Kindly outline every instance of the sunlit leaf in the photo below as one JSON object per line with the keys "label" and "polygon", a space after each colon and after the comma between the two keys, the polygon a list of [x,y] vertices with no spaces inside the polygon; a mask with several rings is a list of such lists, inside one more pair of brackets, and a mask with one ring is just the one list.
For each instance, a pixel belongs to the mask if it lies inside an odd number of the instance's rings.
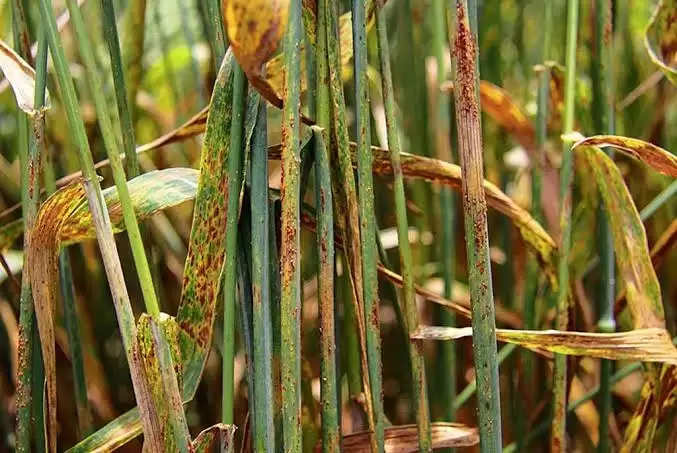
{"label": "sunlit leaf", "polygon": [[[537,331],[497,329],[496,334],[499,341],[516,344],[537,352],[547,351],[552,353],[618,360],[639,360],[647,362],[657,362],[677,364],[677,348],[675,348],[667,331],[661,328],[649,328],[617,333],[595,333],[549,330]],[[410,338],[424,340],[454,340],[472,336],[472,327],[459,328],[430,326],[420,326],[417,331],[412,334]]]}
{"label": "sunlit leaf", "polygon": [[[431,437],[433,449],[463,447],[467,447],[479,444],[479,437],[477,429],[454,423],[435,422],[431,424]],[[400,425],[385,428],[385,452],[400,453],[413,453],[419,451],[417,425]],[[369,432],[358,432],[343,436],[343,451],[353,453],[370,452]]]}
{"label": "sunlit leaf", "polygon": [[677,84],[677,1],[673,0],[660,0],[647,27],[645,38],[645,45],[652,61],[659,66],[673,83]]}
{"label": "sunlit leaf", "polygon": [[666,175],[677,177],[677,157],[668,151],[657,146],[639,139],[627,137],[608,135],[599,135],[586,138],[573,145],[574,148],[581,146],[613,147],[636,159],[641,161],[655,170]]}
{"label": "sunlit leaf", "polygon": [[[30,114],[34,114],[35,84],[35,71],[15,52],[7,45],[4,41],[0,40],[0,69],[4,74],[14,92],[19,108],[25,112]],[[49,107],[49,96],[46,91],[45,105]]]}

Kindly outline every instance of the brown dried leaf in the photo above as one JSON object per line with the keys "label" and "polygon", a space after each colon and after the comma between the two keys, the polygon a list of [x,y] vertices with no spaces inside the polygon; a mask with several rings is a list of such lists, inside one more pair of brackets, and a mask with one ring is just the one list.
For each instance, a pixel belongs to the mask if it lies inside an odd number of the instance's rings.
{"label": "brown dried leaf", "polygon": [[[479,444],[479,436],[476,428],[472,428],[456,423],[436,422],[431,424],[431,431],[432,445],[434,449],[462,447],[468,447]],[[385,453],[413,453],[419,451],[417,425],[402,425],[400,426],[392,426],[385,429]],[[371,452],[369,439],[370,433],[365,431],[350,434],[343,437],[343,451],[353,453]]]}
{"label": "brown dried leaf", "polygon": [[[34,114],[35,84],[35,70],[15,52],[4,41],[0,40],[0,69],[4,74],[14,92],[17,103],[20,109],[29,114]],[[46,91],[45,105],[49,106],[49,95]]]}
{"label": "brown dried leaf", "polygon": [[666,150],[657,146],[639,139],[619,136],[607,135],[597,135],[582,140],[573,145],[574,148],[581,146],[613,147],[636,159],[637,159],[661,173],[673,177],[677,177],[677,158],[673,154]]}
{"label": "brown dried leaf", "polygon": [[38,211],[33,230],[28,233],[27,250],[27,269],[31,283],[42,351],[47,387],[47,440],[50,451],[56,451],[57,417],[55,338],[53,317],[55,308],[54,303],[58,293],[58,265],[59,239],[63,227],[70,217],[85,200],[84,187],[80,182],[76,182],[48,198]]}
{"label": "brown dried leaf", "polygon": [[[569,331],[547,330],[539,331],[496,329],[497,341],[517,344],[533,351],[542,353],[546,351],[561,354],[618,360],[634,360],[638,361],[677,364],[677,350],[671,340],[669,333],[664,328],[649,328],[617,333],[593,333]],[[472,327],[459,328],[430,326],[421,326],[411,335],[411,339],[430,340],[453,340],[472,336]]]}

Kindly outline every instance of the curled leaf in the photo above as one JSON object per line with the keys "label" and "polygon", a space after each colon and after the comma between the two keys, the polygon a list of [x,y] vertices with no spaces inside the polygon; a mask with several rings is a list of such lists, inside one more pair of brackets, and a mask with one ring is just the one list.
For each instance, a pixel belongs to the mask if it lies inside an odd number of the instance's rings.
{"label": "curled leaf", "polygon": [[583,139],[574,144],[573,148],[581,146],[613,147],[636,159],[641,161],[655,170],[668,176],[677,177],[677,157],[665,149],[639,139],[621,136],[605,135],[598,135]]}
{"label": "curled leaf", "polygon": [[648,25],[645,36],[645,46],[650,57],[654,63],[658,65],[672,82],[677,84],[677,1],[673,0],[660,0],[656,7]]}
{"label": "curled leaf", "polygon": [[[517,344],[533,351],[542,353],[546,351],[554,353],[617,360],[635,360],[647,362],[659,362],[673,364],[677,364],[677,349],[673,344],[667,331],[662,328],[646,328],[617,333],[593,333],[569,331],[547,330],[540,331],[522,330],[496,329],[496,333],[498,341]],[[472,327],[459,328],[430,326],[421,326],[411,335],[411,339],[430,340],[453,340],[472,336]]]}
{"label": "curled leaf", "polygon": [[[478,429],[455,423],[436,422],[431,424],[431,433],[432,447],[436,449],[474,446],[479,443]],[[385,430],[385,452],[410,453],[419,451],[417,425],[388,426]],[[343,451],[353,453],[366,453],[371,451],[369,439],[370,432],[358,432],[343,436]]]}
{"label": "curled leaf", "polygon": [[[35,113],[34,105],[35,93],[35,70],[15,52],[4,41],[0,40],[0,68],[14,91],[17,103],[20,109],[31,115]],[[49,106],[49,96],[46,91],[45,105]]]}

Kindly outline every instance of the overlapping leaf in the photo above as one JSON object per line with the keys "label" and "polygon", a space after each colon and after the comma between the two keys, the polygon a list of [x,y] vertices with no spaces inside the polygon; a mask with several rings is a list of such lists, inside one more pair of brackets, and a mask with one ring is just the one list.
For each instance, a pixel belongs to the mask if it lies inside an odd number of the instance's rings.
{"label": "overlapping leaf", "polygon": [[38,212],[33,230],[28,233],[27,248],[27,268],[33,292],[34,304],[40,339],[47,387],[47,433],[48,445],[52,445],[52,449],[56,449],[57,419],[55,337],[53,320],[58,289],[58,256],[60,245],[61,230],[73,213],[85,200],[84,188],[80,182],[76,182],[56,193],[46,200]]}

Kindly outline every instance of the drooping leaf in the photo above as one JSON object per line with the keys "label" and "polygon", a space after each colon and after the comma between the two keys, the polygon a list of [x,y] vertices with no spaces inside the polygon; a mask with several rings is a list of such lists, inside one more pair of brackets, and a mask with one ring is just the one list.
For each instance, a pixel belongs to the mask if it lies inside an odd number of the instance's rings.
{"label": "drooping leaf", "polygon": [[613,147],[636,159],[641,161],[655,170],[666,175],[677,177],[677,157],[665,149],[639,139],[634,138],[610,135],[598,135],[583,139],[574,144],[573,148],[581,146]]}
{"label": "drooping leaf", "polygon": [[647,28],[645,36],[645,46],[652,61],[660,67],[673,84],[677,84],[677,1],[673,0],[660,0],[655,9]]}
{"label": "drooping leaf", "polygon": [[265,63],[271,58],[277,49],[286,31],[287,27],[289,0],[222,0],[222,9],[224,16],[224,21],[231,47],[239,63],[246,74],[251,84],[272,104],[281,107],[282,101],[278,93],[267,81],[263,71]]}
{"label": "drooping leaf", "polygon": [[[659,362],[673,364],[677,364],[677,348],[675,348],[667,331],[662,328],[646,328],[610,334],[551,330],[538,331],[497,329],[496,334],[499,341],[516,344],[537,352],[542,352],[546,351],[560,354],[584,356],[614,360],[636,360],[648,362]],[[453,340],[472,336],[472,327],[459,328],[430,326],[420,326],[418,330],[411,335],[412,339],[429,340]]]}
{"label": "drooping leaf", "polygon": [[613,238],[619,281],[624,284],[633,321],[634,327],[638,329],[649,327],[665,327],[663,304],[658,280],[651,261],[645,231],[638,212],[620,173],[613,161],[599,148],[588,146],[578,146],[577,151],[582,153],[592,168],[607,212]]}
{"label": "drooping leaf", "polygon": [[[455,423],[437,422],[431,424],[431,437],[433,449],[464,447],[470,447],[479,443],[478,429]],[[385,428],[385,453],[413,453],[419,451],[418,436],[416,425],[399,425]],[[343,436],[343,451],[353,453],[365,453],[370,452],[369,432],[357,432]]]}
{"label": "drooping leaf", "polygon": [[60,245],[59,240],[63,226],[78,206],[85,201],[84,187],[77,181],[48,198],[38,211],[33,230],[28,233],[27,248],[27,269],[31,284],[43,358],[47,391],[47,441],[51,452],[56,450],[57,425],[56,368],[54,322],[55,303],[58,292],[58,256]]}
{"label": "drooping leaf", "polygon": [[[4,74],[14,92],[17,103],[20,109],[29,114],[34,114],[35,86],[35,70],[15,52],[4,41],[0,40],[0,69]],[[47,91],[45,94],[45,106],[49,107],[49,95]]]}

